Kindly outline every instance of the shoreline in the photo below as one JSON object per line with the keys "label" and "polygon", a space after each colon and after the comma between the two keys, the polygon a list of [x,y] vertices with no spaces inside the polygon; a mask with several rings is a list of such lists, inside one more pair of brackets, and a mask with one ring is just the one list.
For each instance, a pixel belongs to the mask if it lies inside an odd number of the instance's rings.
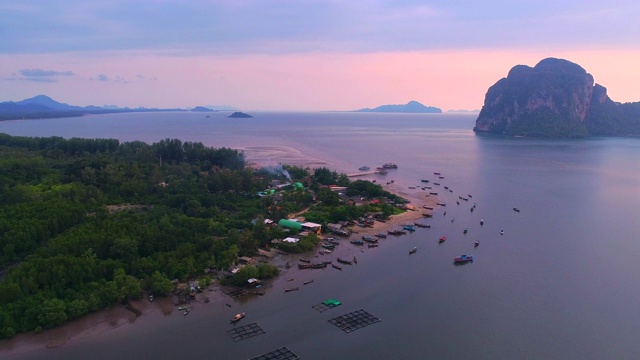
{"label": "shoreline", "polygon": [[[177,299],[175,295],[162,298],[156,298],[152,303],[145,297],[130,302],[136,313],[123,304],[88,314],[52,329],[46,329],[39,333],[31,332],[17,334],[13,338],[0,340],[0,359],[43,349],[51,350],[65,346],[74,341],[96,336],[115,330],[127,324],[134,325],[141,318],[154,318],[171,316],[178,311],[176,307]],[[424,218],[423,213],[433,214],[437,209],[439,200],[437,196],[425,196],[425,192],[420,190],[408,191],[400,187],[408,184],[386,183],[380,180],[390,175],[374,175],[384,190],[407,199],[416,208],[391,217],[384,222],[375,221],[372,227],[356,228],[349,237],[340,237],[341,241],[349,241],[353,238],[360,238],[365,235],[372,236],[376,233],[397,229],[406,224],[413,224]],[[325,160],[309,156],[294,148],[286,146],[257,146],[238,149],[247,152],[247,166],[275,166],[279,164],[286,164],[311,168],[332,166],[333,164]],[[209,304],[220,304],[237,300],[222,292],[219,284],[214,283],[202,291],[207,294],[198,295],[195,300],[185,305],[192,309]],[[275,255],[281,259],[271,258],[270,262],[287,263],[291,261],[297,263],[299,257],[309,255],[321,259],[317,248],[312,252],[299,254]],[[275,290],[275,285],[286,281],[284,275],[290,273],[295,268],[294,274],[299,270],[293,265],[292,268],[281,271],[277,277],[268,281],[263,288],[267,293]],[[433,211],[424,209],[423,205],[432,207]],[[209,301],[199,300],[206,295]],[[322,237],[332,237],[329,232]],[[372,180],[368,175],[364,180]],[[364,252],[365,245],[359,252]],[[279,161],[273,165],[274,160]]]}

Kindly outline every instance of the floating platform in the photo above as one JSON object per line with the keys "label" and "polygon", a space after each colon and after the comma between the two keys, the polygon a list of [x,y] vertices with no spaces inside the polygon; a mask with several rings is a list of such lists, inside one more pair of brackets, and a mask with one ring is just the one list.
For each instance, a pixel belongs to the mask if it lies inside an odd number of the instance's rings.
{"label": "floating platform", "polygon": [[338,301],[333,299],[328,300],[318,304],[311,307],[319,312],[323,312],[341,305],[341,302]]}
{"label": "floating platform", "polygon": [[344,331],[348,333],[353,331],[367,326],[381,321],[380,319],[361,309],[329,320],[330,322]]}
{"label": "floating platform", "polygon": [[250,324],[228,330],[227,332],[232,338],[235,342],[256,336],[266,332],[256,323],[252,323]]}
{"label": "floating platform", "polygon": [[248,291],[244,289],[234,286],[225,286],[221,289],[224,294],[225,294],[234,298],[248,294]]}
{"label": "floating platform", "polygon": [[297,355],[287,348],[283,347],[282,348],[248,359],[251,360],[294,360],[301,359]]}

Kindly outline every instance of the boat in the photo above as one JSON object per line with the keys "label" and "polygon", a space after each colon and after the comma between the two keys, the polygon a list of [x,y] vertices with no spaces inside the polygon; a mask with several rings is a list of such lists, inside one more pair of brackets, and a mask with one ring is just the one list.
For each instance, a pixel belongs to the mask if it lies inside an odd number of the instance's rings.
{"label": "boat", "polygon": [[433,210],[434,208],[430,206],[424,205],[423,204],[423,208],[430,210]]}
{"label": "boat", "polygon": [[326,238],[328,239],[324,239],[331,244],[335,245],[339,245],[339,243],[340,243],[338,239],[334,238]]}
{"label": "boat", "polygon": [[239,321],[240,320],[246,316],[245,312],[241,312],[243,313],[239,313],[233,316],[230,321],[232,322],[230,323],[235,323]]}
{"label": "boat", "polygon": [[286,288],[284,291],[286,292],[297,291],[300,289],[297,287],[293,288]]}
{"label": "boat", "polygon": [[392,163],[385,163],[383,166],[384,169],[396,169],[399,167],[396,164]]}
{"label": "boat", "polygon": [[463,231],[463,234],[467,234],[468,230],[466,227]]}
{"label": "boat", "polygon": [[438,195],[438,193],[436,192],[429,192],[430,195]]}
{"label": "boat", "polygon": [[358,239],[350,241],[352,244],[362,246],[360,245],[364,245],[364,242],[361,240]]}
{"label": "boat", "polygon": [[321,262],[323,263],[315,263],[310,265],[310,268],[315,269],[325,268],[327,267],[327,263],[325,262]]}
{"label": "boat", "polygon": [[378,244],[372,243],[374,244],[368,244],[367,246],[370,248],[378,247]]}
{"label": "boat", "polygon": [[370,170],[370,167],[366,166],[361,166],[358,170],[362,171],[366,171]]}
{"label": "boat", "polygon": [[403,229],[407,230],[412,232],[415,231],[415,227],[412,225],[402,225]]}
{"label": "boat", "polygon": [[424,218],[425,217],[429,218],[433,217],[433,215],[429,213],[424,213],[422,214]]}
{"label": "boat", "polygon": [[446,203],[437,203],[438,206],[446,206]]}
{"label": "boat", "polygon": [[300,258],[299,261],[306,263],[310,263],[310,260],[302,258]]}
{"label": "boat", "polygon": [[441,173],[439,172],[434,172],[434,175],[441,175]]}
{"label": "boat", "polygon": [[444,186],[444,189],[449,190],[449,187],[448,186]]}
{"label": "boat", "polygon": [[355,256],[354,255],[353,261],[356,265],[357,264],[357,260]]}
{"label": "boat", "polygon": [[266,292],[261,290],[257,290],[259,291],[253,291],[253,294],[257,295],[262,296],[266,294]]}
{"label": "boat", "polygon": [[379,240],[373,237],[368,235],[364,235],[363,237],[362,235],[362,240],[369,243],[374,243],[378,241]]}
{"label": "boat", "polygon": [[454,263],[458,264],[470,262],[473,262],[474,258],[473,255],[461,255],[459,256],[454,258]]}
{"label": "boat", "polygon": [[337,260],[339,263],[351,265],[352,263],[352,261],[346,260],[339,258]]}
{"label": "boat", "polygon": [[331,250],[324,248],[326,249],[322,249],[321,252],[322,253],[326,254],[330,254],[331,252]]}
{"label": "boat", "polygon": [[416,222],[413,224],[418,227],[425,228],[429,228],[432,226],[428,224],[424,224]]}
{"label": "boat", "polygon": [[192,308],[187,308],[184,313],[184,316],[186,316],[190,313],[191,309]]}
{"label": "boat", "polygon": [[397,236],[406,234],[406,231],[398,230],[390,230],[386,232],[390,235],[392,235]]}
{"label": "boat", "polygon": [[323,243],[321,246],[326,249],[335,249],[335,245],[330,243]]}
{"label": "boat", "polygon": [[478,247],[479,245],[479,241],[475,241],[474,246],[474,247]]}
{"label": "boat", "polygon": [[500,233],[500,235],[504,235],[504,230],[501,230]]}
{"label": "boat", "polygon": [[441,184],[439,183],[435,182],[433,184],[438,186]]}
{"label": "boat", "polygon": [[482,218],[480,221],[480,225],[483,226],[484,222]]}
{"label": "boat", "polygon": [[334,264],[332,264],[332,267],[339,270],[342,270],[342,267]]}
{"label": "boat", "polygon": [[520,209],[515,207],[512,209],[516,212],[520,212]]}
{"label": "boat", "polygon": [[387,235],[383,233],[376,233],[375,236],[379,238],[387,238]]}
{"label": "boat", "polygon": [[446,236],[443,236],[439,238],[438,242],[441,243],[445,241],[446,240]]}
{"label": "boat", "polygon": [[421,182],[426,183],[428,183],[430,181],[426,179],[422,179]]}
{"label": "boat", "polygon": [[409,253],[410,255],[416,253],[417,251],[417,247],[414,247]]}
{"label": "boat", "polygon": [[470,194],[466,195],[470,198],[472,198],[472,195]]}
{"label": "boat", "polygon": [[298,268],[301,269],[307,269],[311,268],[311,264],[298,264]]}
{"label": "boat", "polygon": [[313,278],[312,280],[307,281],[302,284],[305,285],[306,285],[314,282]]}

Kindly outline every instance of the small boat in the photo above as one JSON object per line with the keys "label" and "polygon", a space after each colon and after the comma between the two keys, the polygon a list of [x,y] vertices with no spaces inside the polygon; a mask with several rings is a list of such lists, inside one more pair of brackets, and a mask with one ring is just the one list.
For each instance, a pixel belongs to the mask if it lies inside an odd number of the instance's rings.
{"label": "small boat", "polygon": [[370,170],[370,167],[366,166],[361,166],[358,170],[362,171],[366,171]]}
{"label": "small boat", "polygon": [[409,186],[408,189],[414,189],[417,187],[413,186]]}
{"label": "small boat", "polygon": [[423,228],[429,228],[432,226],[428,224],[424,224],[416,222],[417,223],[414,223],[415,226]]}
{"label": "small boat", "polygon": [[484,224],[484,222],[482,218],[480,221],[480,225],[483,226]]}
{"label": "small boat", "polygon": [[226,303],[225,305],[230,308],[232,307],[230,304]]}
{"label": "small boat", "polygon": [[422,179],[421,182],[425,183],[429,183],[429,180],[425,179]]}
{"label": "small boat", "polygon": [[512,209],[516,212],[520,212],[520,209],[515,207]]}
{"label": "small boat", "polygon": [[245,312],[241,312],[243,313],[239,313],[233,316],[230,321],[231,323],[235,323],[239,321],[240,320],[246,316]]}
{"label": "small boat", "polygon": [[475,241],[474,246],[474,247],[478,247],[479,245],[479,241]]}
{"label": "small boat", "polygon": [[300,258],[299,261],[306,263],[310,263],[310,260],[302,258]]}
{"label": "small boat", "polygon": [[425,217],[429,218],[433,217],[433,215],[429,213],[424,213],[422,214],[424,218]]}
{"label": "small boat", "polygon": [[257,291],[253,291],[253,294],[261,296],[265,295],[267,293],[264,291],[260,291],[261,290]]}
{"label": "small boat", "polygon": [[329,262],[324,262],[320,263],[315,263],[310,265],[310,268],[315,269],[317,269],[326,268]]}
{"label": "small boat", "polygon": [[[178,307],[179,312],[180,311],[184,311],[188,309],[189,308],[185,306],[182,306]],[[227,304],[227,306],[231,307],[231,305]]]}
{"label": "small boat", "polygon": [[415,227],[412,225],[403,225],[402,228],[408,231],[412,231],[411,232],[415,231]]}
{"label": "small boat", "polygon": [[331,244],[335,245],[339,245],[340,243],[338,239],[334,238],[326,238],[325,240]]}
{"label": "small boat", "polygon": [[443,179],[446,177],[443,176],[439,176],[439,179]]}
{"label": "small boat", "polygon": [[472,198],[472,195],[470,194],[467,195],[469,196],[467,197]]}
{"label": "small boat", "polygon": [[439,186],[440,184],[441,183],[437,183],[435,182],[432,184]]}
{"label": "small boat", "polygon": [[439,238],[438,242],[441,243],[445,241],[446,240],[446,236],[443,236]]}
{"label": "small boat", "polygon": [[287,291],[288,292],[297,291],[300,289],[297,287],[293,288],[287,288],[284,290],[286,294]]}
{"label": "small boat", "polygon": [[438,195],[438,193],[436,192],[429,192],[430,195]]}
{"label": "small boat", "polygon": [[339,258],[337,260],[339,263],[351,265],[352,263],[352,261],[346,260]]}
{"label": "small boat", "polygon": [[379,238],[387,238],[387,235],[383,233],[376,233],[375,236]]}
{"label": "small boat", "polygon": [[331,252],[331,250],[324,248],[326,249],[321,250],[321,253],[328,254],[332,253]]}
{"label": "small boat", "polygon": [[313,278],[312,280],[307,281],[302,284],[305,285],[306,285],[314,282]]}
{"label": "small boat", "polygon": [[186,316],[190,313],[191,309],[192,308],[187,308],[184,313],[184,316]]}
{"label": "small boat", "polygon": [[379,241],[373,237],[368,235],[364,235],[363,237],[362,235],[362,240],[366,242],[373,243]]}
{"label": "small boat", "polygon": [[379,246],[380,245],[373,243],[375,244],[369,244],[367,245],[369,249],[370,248],[374,248]]}
{"label": "small boat", "polygon": [[458,264],[470,262],[473,262],[474,258],[473,255],[461,255],[459,256],[454,258],[454,263]]}
{"label": "small boat", "polygon": [[399,167],[396,164],[392,163],[385,163],[383,166],[384,169],[396,169]]}
{"label": "small boat", "polygon": [[354,255],[353,262],[353,263],[357,264],[357,260],[355,256]]}
{"label": "small boat", "polygon": [[332,264],[332,267],[339,270],[342,270],[342,267],[334,264]]}
{"label": "small boat", "polygon": [[430,210],[433,210],[434,208],[430,206],[424,205],[423,204],[423,208]]}
{"label": "small boat", "polygon": [[335,249],[335,245],[330,243],[323,243],[321,246],[326,249]]}
{"label": "small boat", "polygon": [[441,173],[439,172],[434,172],[434,175],[441,175]]}
{"label": "small boat", "polygon": [[392,235],[397,236],[406,234],[406,231],[398,230],[390,230],[386,232],[390,235]]}
{"label": "small boat", "polygon": [[298,268],[301,269],[307,269],[311,268],[311,264],[298,264]]}
{"label": "small boat", "polygon": [[437,203],[437,205],[445,207],[443,206],[446,206],[446,203]]}
{"label": "small boat", "polygon": [[501,230],[500,233],[500,235],[504,235],[504,230]]}
{"label": "small boat", "polygon": [[466,227],[463,231],[463,234],[467,234],[468,230]]}
{"label": "small boat", "polygon": [[416,253],[417,251],[417,247],[414,247],[409,253],[410,255]]}
{"label": "small boat", "polygon": [[364,243],[362,240],[361,240],[358,239],[350,241],[352,244],[360,246],[365,244]]}
{"label": "small boat", "polygon": [[449,187],[448,186],[444,186],[444,189],[449,190]]}

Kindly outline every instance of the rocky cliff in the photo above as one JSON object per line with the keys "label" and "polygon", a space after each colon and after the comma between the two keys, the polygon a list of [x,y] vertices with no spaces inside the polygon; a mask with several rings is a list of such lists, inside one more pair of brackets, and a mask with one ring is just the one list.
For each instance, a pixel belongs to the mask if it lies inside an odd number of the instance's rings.
{"label": "rocky cliff", "polygon": [[[512,68],[507,77],[500,80],[490,87],[486,95],[483,107],[479,114],[474,131],[512,135],[552,137],[580,137],[599,134],[616,134],[623,130],[605,131],[608,123],[622,122],[624,116],[629,124],[637,123],[640,131],[640,112],[633,115],[634,110],[623,116],[624,111],[620,111],[621,105],[613,102],[607,95],[604,87],[594,83],[593,77],[577,64],[562,59],[548,58],[541,61],[533,68],[523,65],[518,65]],[[601,117],[605,116],[609,119],[603,123]],[[627,115],[636,118],[630,120]]]}

